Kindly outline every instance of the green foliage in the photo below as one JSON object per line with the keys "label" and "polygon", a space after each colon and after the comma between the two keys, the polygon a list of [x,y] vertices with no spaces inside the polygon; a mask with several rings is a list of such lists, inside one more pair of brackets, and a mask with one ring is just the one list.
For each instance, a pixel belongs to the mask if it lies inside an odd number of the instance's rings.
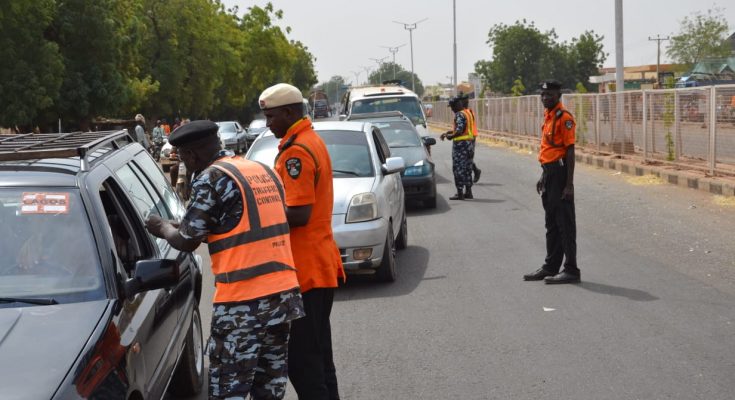
{"label": "green foliage", "polygon": [[724,17],[721,8],[709,9],[706,14],[695,12],[690,17],[686,17],[681,21],[679,34],[672,36],[670,45],[665,53],[675,62],[691,66],[706,58],[727,57],[731,51],[726,37],[730,34],[727,21]]}
{"label": "green foliage", "polygon": [[22,125],[25,130],[32,125],[51,126],[60,117],[70,129],[86,128],[93,118],[100,116],[131,119],[134,114],[141,112],[150,120],[162,117],[175,117],[248,120],[258,111],[257,98],[263,89],[278,82],[290,82],[306,93],[317,82],[313,56],[303,43],[286,37],[292,30],[275,24],[284,14],[269,3],[262,7],[252,6],[239,18],[237,6],[227,10],[218,0],[4,0],[0,4],[0,44],[5,62],[0,65],[0,126]]}
{"label": "green foliage", "polygon": [[2,0],[0,4],[0,47],[3,53],[0,65],[0,126],[18,126],[27,131],[31,125],[37,125],[39,115],[51,109],[58,99],[64,68],[57,44],[45,38],[44,34],[53,20],[56,9],[56,2],[52,0]]}
{"label": "green foliage", "polygon": [[326,94],[328,98],[330,103],[334,103],[339,102],[346,91],[346,83],[343,77],[335,75],[331,77],[329,81],[319,84],[316,89],[320,90]]}
{"label": "green foliage", "polygon": [[542,32],[531,22],[521,20],[512,25],[496,24],[489,30],[487,43],[491,46],[493,53],[492,60],[481,60],[475,63],[475,72],[482,76],[494,92],[511,93],[514,78],[519,77],[524,82],[534,83],[524,90],[524,94],[535,93],[537,83],[550,77],[561,81],[567,88],[572,87],[577,82],[587,82],[589,77],[596,74],[606,58],[606,54],[602,50],[602,37],[590,31],[585,32],[570,43],[557,43],[558,38],[554,30]]}
{"label": "green foliage", "polygon": [[[382,63],[380,68],[370,74],[367,81],[372,84],[380,84],[382,81],[393,80],[394,72],[395,71],[395,80],[401,80],[407,88],[411,89],[412,79],[412,73],[406,70],[399,64],[391,62]],[[421,80],[416,74],[413,74],[415,86],[414,92],[420,97],[423,96],[425,90]]]}
{"label": "green foliage", "polygon": [[664,128],[666,132],[665,138],[667,150],[667,160],[671,161],[675,160],[675,148],[671,129],[674,123],[675,117],[675,93],[669,92],[664,95],[663,112],[662,119],[663,117]]}
{"label": "green foliage", "polygon": [[518,78],[513,81],[513,85],[511,89],[511,92],[513,96],[521,96],[525,90],[525,86],[523,85],[521,77],[519,76]]}

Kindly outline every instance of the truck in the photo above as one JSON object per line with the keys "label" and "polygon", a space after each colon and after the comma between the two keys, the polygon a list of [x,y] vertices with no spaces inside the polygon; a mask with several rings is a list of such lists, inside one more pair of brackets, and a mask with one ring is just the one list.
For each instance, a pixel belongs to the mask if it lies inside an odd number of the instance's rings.
{"label": "truck", "polygon": [[323,91],[319,90],[315,90],[310,93],[308,98],[308,102],[312,112],[314,118],[326,117],[330,117],[331,115],[330,107],[327,95]]}

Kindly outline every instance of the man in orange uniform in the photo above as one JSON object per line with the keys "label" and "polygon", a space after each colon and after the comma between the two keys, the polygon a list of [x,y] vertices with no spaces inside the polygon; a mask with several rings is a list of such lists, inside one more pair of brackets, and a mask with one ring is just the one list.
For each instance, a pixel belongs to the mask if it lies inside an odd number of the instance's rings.
{"label": "man in orange uniform", "polygon": [[205,240],[208,244],[216,286],[210,338],[207,347],[210,363],[209,399],[236,398],[283,399],[287,380],[287,353],[291,322],[304,314],[291,248],[288,224],[285,213],[283,186],[274,171],[264,165],[237,157],[231,152],[223,151],[217,134],[218,126],[210,121],[195,121],[177,128],[168,139],[178,150],[180,159],[195,176],[192,185],[192,198],[181,224],[165,221],[153,214],[146,220],[146,227],[153,235],[166,239],[176,250],[192,252]]}
{"label": "man in orange uniform", "polygon": [[332,352],[330,317],[334,294],[339,278],[344,278],[341,256],[334,240],[331,226],[333,203],[333,183],[331,161],[324,143],[312,128],[311,119],[303,115],[302,94],[296,87],[283,83],[268,88],[260,95],[259,104],[266,118],[266,124],[280,141],[278,154],[275,160],[275,169],[284,182],[287,218],[291,231],[291,242],[304,304],[306,317],[292,323],[289,347],[289,376],[300,400],[339,399],[336,375]]}
{"label": "man in orange uniform", "polygon": [[[537,184],[537,192],[541,194],[543,207],[545,211],[546,243],[547,252],[544,265],[535,272],[523,276],[525,281],[543,280],[548,284],[580,283],[580,272],[577,265],[576,254],[576,229],[573,180],[575,161],[574,145],[575,141],[575,122],[573,116],[566,110],[561,102],[561,83],[551,80],[541,83],[541,100],[545,108],[544,120],[539,154],[538,158],[542,167],[542,176]],[[564,270],[559,272],[564,260]]]}

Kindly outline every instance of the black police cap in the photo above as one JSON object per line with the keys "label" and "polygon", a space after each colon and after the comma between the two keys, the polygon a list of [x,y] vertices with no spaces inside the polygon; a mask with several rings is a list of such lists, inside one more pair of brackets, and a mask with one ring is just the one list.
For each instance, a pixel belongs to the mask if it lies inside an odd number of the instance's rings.
{"label": "black police cap", "polygon": [[196,120],[176,128],[169,136],[169,141],[172,146],[182,146],[209,137],[216,137],[218,129],[218,125],[211,121],[205,120]]}
{"label": "black police cap", "polygon": [[539,85],[540,89],[545,90],[561,90],[562,86],[562,85],[559,81],[553,80],[548,80],[544,81]]}
{"label": "black police cap", "polygon": [[450,106],[450,107],[455,104],[457,104],[459,103],[461,99],[460,98],[455,96],[455,97],[450,98],[448,102],[448,106]]}

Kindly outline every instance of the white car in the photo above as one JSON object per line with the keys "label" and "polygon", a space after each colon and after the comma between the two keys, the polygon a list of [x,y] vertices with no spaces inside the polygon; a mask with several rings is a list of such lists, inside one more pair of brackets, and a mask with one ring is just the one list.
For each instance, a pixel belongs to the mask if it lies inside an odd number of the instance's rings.
{"label": "white car", "polygon": [[411,90],[396,83],[389,83],[389,84],[358,87],[353,88],[348,91],[343,98],[343,102],[341,106],[342,113],[340,119],[345,120],[356,114],[374,113],[392,111],[398,111],[410,119],[421,136],[429,136],[424,109],[418,96]]}
{"label": "white car", "polygon": [[[314,129],[324,141],[331,158],[333,174],[334,200],[332,226],[346,272],[356,274],[374,274],[380,281],[394,281],[396,277],[395,251],[407,247],[408,232],[403,189],[400,173],[405,167],[403,158],[390,156],[390,150],[379,129],[368,122],[332,122],[314,122]],[[272,166],[278,151],[279,139],[269,131],[262,133],[247,152],[246,158]]]}

